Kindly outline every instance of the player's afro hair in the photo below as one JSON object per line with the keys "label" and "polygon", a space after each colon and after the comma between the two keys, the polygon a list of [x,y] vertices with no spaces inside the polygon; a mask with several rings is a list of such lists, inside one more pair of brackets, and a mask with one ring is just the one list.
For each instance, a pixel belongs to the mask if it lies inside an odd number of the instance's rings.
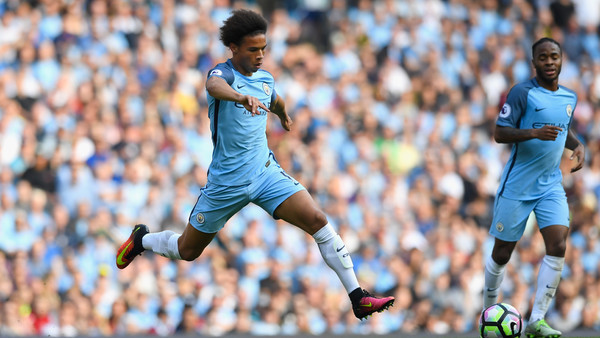
{"label": "player's afro hair", "polygon": [[253,36],[259,34],[265,34],[267,29],[268,24],[265,18],[259,14],[249,10],[240,9],[238,10],[234,10],[229,18],[225,20],[223,25],[220,29],[220,39],[227,48],[232,43],[233,43],[239,46],[245,36]]}
{"label": "player's afro hair", "polygon": [[550,42],[558,46],[560,52],[562,55],[562,48],[559,42],[551,38],[545,37],[543,37],[536,41],[532,46],[532,58],[535,54],[535,51],[539,45],[546,42]]}

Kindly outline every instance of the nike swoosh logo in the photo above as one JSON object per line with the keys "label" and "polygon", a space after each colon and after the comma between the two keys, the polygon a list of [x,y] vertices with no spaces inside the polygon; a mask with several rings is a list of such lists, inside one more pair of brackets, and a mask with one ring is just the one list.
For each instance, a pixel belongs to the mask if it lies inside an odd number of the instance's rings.
{"label": "nike swoosh logo", "polygon": [[556,289],[558,287],[554,287],[547,285],[546,284],[546,288],[552,289]]}
{"label": "nike swoosh logo", "polygon": [[244,87],[247,85],[242,85],[238,84],[237,87],[239,89]]}
{"label": "nike swoosh logo", "polygon": [[128,248],[133,242],[130,242],[118,256],[117,259],[117,263],[120,265],[127,263],[122,260],[122,259],[124,255]]}
{"label": "nike swoosh logo", "polygon": [[335,250],[338,252],[339,252],[346,247],[344,246],[346,245],[342,246],[342,247]]}
{"label": "nike swoosh logo", "polygon": [[367,304],[362,304],[359,306],[364,307],[372,307],[372,303],[370,302]]}
{"label": "nike swoosh logo", "polygon": [[496,291],[498,288],[492,288],[494,289],[490,288],[487,288],[487,291],[490,292]]}
{"label": "nike swoosh logo", "polygon": [[535,110],[536,112],[546,109],[545,107],[541,108],[535,108]]}
{"label": "nike swoosh logo", "polygon": [[[127,263],[122,260],[124,255],[128,248],[133,242],[133,240],[130,242],[129,242],[127,246],[121,252],[117,257],[117,263],[120,265]],[[139,227],[135,229],[132,234],[134,234],[140,229]]]}

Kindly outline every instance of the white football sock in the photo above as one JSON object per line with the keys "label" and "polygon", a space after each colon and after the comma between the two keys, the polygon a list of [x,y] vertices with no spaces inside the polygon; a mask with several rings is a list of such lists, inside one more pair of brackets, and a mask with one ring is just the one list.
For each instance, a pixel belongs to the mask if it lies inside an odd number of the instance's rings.
{"label": "white football sock", "polygon": [[532,309],[530,320],[532,322],[544,318],[548,310],[550,302],[553,299],[560,281],[564,263],[564,257],[558,257],[546,255],[543,259],[538,275],[537,282],[537,287],[535,299]]}
{"label": "white football sock", "polygon": [[347,292],[349,294],[354,290],[360,287],[353,269],[353,263],[347,248],[341,238],[336,232],[330,224],[327,224],[313,235],[323,257],[328,266],[335,271],[341,281]]}
{"label": "white football sock", "polygon": [[502,265],[497,264],[490,255],[486,261],[485,266],[485,281],[483,293],[483,299],[484,309],[498,302],[499,289],[504,276],[506,264]]}
{"label": "white football sock", "polygon": [[178,247],[178,239],[181,235],[169,230],[155,233],[148,233],[142,238],[142,242],[144,249],[150,250],[158,254],[171,259],[176,259],[181,260],[181,258]]}

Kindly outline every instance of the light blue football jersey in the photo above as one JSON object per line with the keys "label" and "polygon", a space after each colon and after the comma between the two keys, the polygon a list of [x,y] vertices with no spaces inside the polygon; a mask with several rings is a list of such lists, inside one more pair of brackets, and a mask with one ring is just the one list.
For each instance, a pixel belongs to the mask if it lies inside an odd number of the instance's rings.
{"label": "light blue football jersey", "polygon": [[533,139],[513,144],[510,157],[503,171],[497,195],[510,199],[529,200],[540,198],[553,189],[562,189],[562,175],[559,168],[568,133],[577,101],[576,93],[560,85],[557,91],[550,91],[540,86],[535,78],[534,78],[514,86],[509,93],[506,102],[503,106],[496,123],[497,125],[522,129],[533,129],[541,128],[545,125],[559,126],[562,130],[555,141],[545,141],[538,139]]}
{"label": "light blue football jersey", "polygon": [[[235,102],[215,99],[207,91],[207,98],[209,105],[210,128],[212,133],[213,149],[212,159],[208,172],[208,180],[216,184],[233,186],[249,184],[255,176],[263,172],[270,153],[267,142],[266,134],[267,112],[259,108],[260,114],[254,116],[240,104]],[[259,99],[266,107],[270,107],[277,97],[274,87],[274,77],[268,72],[261,69],[249,76],[244,76],[235,69],[230,59],[226,62],[216,65],[209,73],[208,78],[215,76],[221,77],[235,90],[245,95],[250,95]]]}

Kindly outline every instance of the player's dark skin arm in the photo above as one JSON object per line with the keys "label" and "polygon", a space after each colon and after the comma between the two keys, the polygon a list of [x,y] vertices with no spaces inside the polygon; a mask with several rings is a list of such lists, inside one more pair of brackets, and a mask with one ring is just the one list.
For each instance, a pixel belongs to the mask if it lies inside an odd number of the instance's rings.
{"label": "player's dark skin arm", "polygon": [[293,123],[291,119],[287,113],[285,107],[285,103],[283,99],[278,95],[277,96],[271,107],[272,107],[271,113],[272,112],[280,118],[281,124],[284,129],[288,131],[290,131],[292,123]]}
{"label": "player's dark skin arm", "polygon": [[258,114],[258,109],[259,107],[270,113],[270,110],[255,97],[242,94],[236,91],[223,79],[217,76],[213,76],[208,79],[206,83],[206,88],[209,94],[216,99],[236,102],[242,104],[253,116]]}
{"label": "player's dark skin arm", "polygon": [[571,172],[576,172],[582,168],[585,161],[585,150],[583,145],[578,139],[575,133],[570,129],[566,139],[565,147],[573,151],[573,152],[570,158],[572,161],[575,157],[577,160],[577,164],[571,170]]}
{"label": "player's dark skin arm", "polygon": [[535,129],[521,129],[496,125],[494,136],[495,141],[499,143],[515,143],[537,138],[546,141],[555,141],[562,128],[555,126],[546,125],[541,128]]}
{"label": "player's dark skin arm", "polygon": [[[515,143],[529,140],[535,138],[546,141],[554,141],[563,129],[556,126],[545,125],[541,128],[535,129],[522,129],[500,126],[496,126],[494,134],[495,141],[499,143]],[[574,150],[571,159],[577,158],[577,165],[571,169],[572,173],[582,168],[585,158],[585,153],[583,145],[578,141],[573,131],[569,130],[565,146],[567,149]]]}

